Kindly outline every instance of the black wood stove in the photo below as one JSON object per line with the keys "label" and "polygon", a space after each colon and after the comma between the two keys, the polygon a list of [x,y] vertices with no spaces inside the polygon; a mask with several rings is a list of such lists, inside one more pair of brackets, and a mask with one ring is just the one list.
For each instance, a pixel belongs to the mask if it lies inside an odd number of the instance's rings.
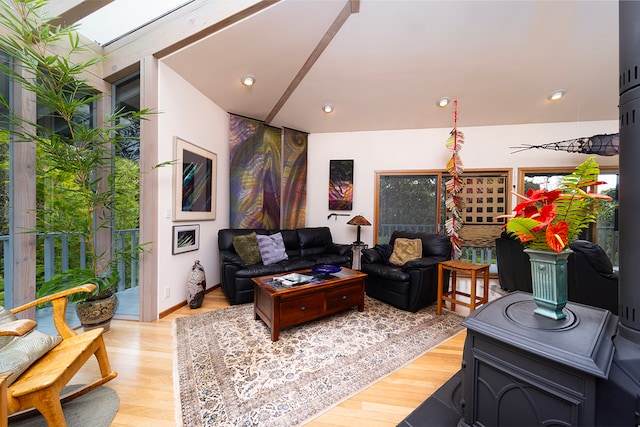
{"label": "black wood stove", "polygon": [[619,226],[620,231],[619,314],[618,318],[606,310],[570,303],[565,308],[567,319],[556,321],[533,314],[535,304],[530,293],[516,292],[479,308],[462,323],[468,330],[464,349],[462,369],[398,426],[435,426],[640,426],[640,228],[637,224],[640,206],[640,1],[619,0],[620,87]]}

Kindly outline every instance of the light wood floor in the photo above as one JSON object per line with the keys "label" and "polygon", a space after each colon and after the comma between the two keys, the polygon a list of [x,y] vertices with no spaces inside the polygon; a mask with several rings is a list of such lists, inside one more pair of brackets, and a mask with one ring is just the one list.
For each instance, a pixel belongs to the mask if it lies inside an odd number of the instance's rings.
{"label": "light wood floor", "polygon": [[[172,353],[173,349],[172,322],[175,318],[221,308],[229,305],[220,288],[208,293],[202,308],[193,310],[186,306],[162,319],[148,323],[120,320],[112,321],[111,330],[104,335],[112,368],[118,372],[118,377],[106,385],[116,390],[120,398],[120,407],[112,426],[175,426],[175,407],[172,371],[173,367]],[[307,424],[312,427],[337,426],[395,426],[460,369],[464,340],[467,333],[463,331],[405,367],[383,379]],[[97,365],[93,359],[78,374],[71,383],[88,383],[88,377],[97,373]]]}

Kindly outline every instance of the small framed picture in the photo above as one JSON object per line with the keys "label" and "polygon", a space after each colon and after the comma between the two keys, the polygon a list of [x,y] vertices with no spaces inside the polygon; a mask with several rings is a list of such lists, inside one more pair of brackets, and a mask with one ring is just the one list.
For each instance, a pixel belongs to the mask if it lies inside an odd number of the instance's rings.
{"label": "small framed picture", "polygon": [[200,224],[195,224],[193,225],[185,225],[173,226],[173,238],[172,253],[173,255],[196,250],[199,250],[200,230]]}

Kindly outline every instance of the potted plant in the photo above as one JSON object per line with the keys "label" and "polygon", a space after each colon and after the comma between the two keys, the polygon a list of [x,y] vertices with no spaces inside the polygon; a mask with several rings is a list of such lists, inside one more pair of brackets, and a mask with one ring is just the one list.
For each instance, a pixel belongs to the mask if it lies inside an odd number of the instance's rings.
{"label": "potted plant", "polygon": [[[118,153],[127,137],[121,135],[121,131],[143,118],[149,111],[117,111],[105,117],[103,126],[94,127],[88,113],[102,95],[90,87],[87,80],[91,68],[101,61],[102,57],[91,55],[82,47],[74,26],[62,27],[48,24],[50,18],[43,12],[47,2],[39,0],[14,0],[0,3],[0,22],[9,33],[0,36],[0,49],[12,57],[19,68],[14,68],[6,64],[0,65],[0,70],[35,96],[39,111],[46,111],[45,120],[31,120],[12,113],[6,99],[1,100],[7,108],[12,125],[8,130],[16,143],[35,140],[41,176],[55,176],[55,196],[50,203],[40,203],[38,207],[37,229],[31,231],[40,233],[73,232],[81,236],[86,246],[86,265],[57,274],[40,287],[37,294],[44,295],[92,282],[98,286],[92,295],[80,294],[76,299],[88,300],[91,308],[82,311],[83,303],[77,303],[79,313],[86,311],[93,315],[100,314],[100,320],[89,320],[90,326],[107,326],[113,314],[101,315],[116,308],[117,300],[114,295],[118,274],[115,263],[123,257],[138,256],[142,246],[124,252],[98,245],[98,234],[111,233],[115,195],[113,187],[115,180],[114,153]],[[95,301],[107,299],[106,308],[95,308]],[[59,205],[63,201],[67,202],[63,209]]]}
{"label": "potted plant", "polygon": [[601,169],[593,157],[589,157],[570,174],[563,177],[559,188],[551,190],[541,189],[537,190],[529,189],[525,196],[513,193],[522,200],[515,208],[512,215],[500,216],[509,218],[505,230],[521,242],[530,258],[532,272],[533,292],[537,307],[535,312],[544,316],[558,320],[566,317],[563,309],[567,301],[567,260],[572,251],[568,247],[569,243],[576,239],[581,231],[597,220],[597,214],[603,201],[610,201],[611,197],[593,192],[591,188],[604,183],[597,180]]}

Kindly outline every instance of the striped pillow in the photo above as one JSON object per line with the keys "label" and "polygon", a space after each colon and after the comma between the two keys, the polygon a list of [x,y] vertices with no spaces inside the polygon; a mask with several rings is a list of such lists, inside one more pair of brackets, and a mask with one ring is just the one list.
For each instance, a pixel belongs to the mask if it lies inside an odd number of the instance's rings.
{"label": "striped pillow", "polygon": [[263,264],[268,265],[276,263],[288,259],[283,239],[282,234],[279,232],[271,235],[257,235],[257,240]]}

